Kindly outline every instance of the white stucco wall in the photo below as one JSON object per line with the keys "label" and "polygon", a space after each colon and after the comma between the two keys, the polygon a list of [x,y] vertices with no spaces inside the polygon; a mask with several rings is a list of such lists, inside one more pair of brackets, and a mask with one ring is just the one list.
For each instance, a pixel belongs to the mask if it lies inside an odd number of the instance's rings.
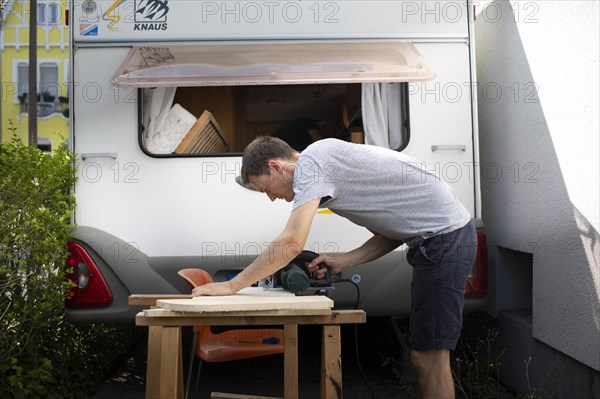
{"label": "white stucco wall", "polygon": [[[495,0],[478,3],[476,27],[479,116],[482,170],[482,207],[491,245],[491,257],[497,247],[533,253],[533,337],[600,371],[600,226],[599,66],[599,4],[598,0],[522,1]],[[507,307],[513,288],[504,282],[502,270],[492,270],[492,290],[495,294],[492,311],[500,311]]]}

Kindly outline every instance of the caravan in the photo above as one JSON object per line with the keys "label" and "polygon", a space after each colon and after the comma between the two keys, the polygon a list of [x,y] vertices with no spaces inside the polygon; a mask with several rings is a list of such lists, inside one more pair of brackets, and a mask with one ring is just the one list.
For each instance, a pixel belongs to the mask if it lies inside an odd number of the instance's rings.
{"label": "caravan", "polygon": [[[176,273],[184,267],[202,267],[217,280],[229,279],[249,264],[282,229],[290,210],[290,203],[273,204],[262,194],[250,191],[236,183],[243,149],[256,136],[273,134],[288,123],[304,118],[333,126],[328,136],[400,150],[422,161],[448,183],[476,221],[480,218],[479,172],[472,6],[469,1],[283,1],[231,1],[88,0],[71,3],[71,124],[73,149],[78,158],[77,205],[70,260],[77,285],[72,291],[68,314],[73,322],[132,321],[136,311],[127,304],[128,294],[183,293],[187,289]],[[411,268],[405,260],[406,245],[376,261],[352,269],[343,277],[360,287],[361,306],[370,315],[405,315],[409,312]],[[318,210],[306,248],[317,253],[345,252],[363,243],[371,233],[326,210]],[[467,285],[467,306],[480,307],[485,297],[486,259],[479,258]],[[352,307],[356,299],[354,287],[341,284],[330,294],[337,307]]]}

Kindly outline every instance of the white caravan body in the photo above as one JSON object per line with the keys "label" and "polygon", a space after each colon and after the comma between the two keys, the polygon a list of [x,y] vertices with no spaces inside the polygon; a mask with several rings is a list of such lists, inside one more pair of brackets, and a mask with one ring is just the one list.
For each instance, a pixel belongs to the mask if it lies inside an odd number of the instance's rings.
{"label": "white caravan body", "polygon": [[[474,219],[480,218],[479,178],[472,4],[464,1],[314,1],[256,2],[170,1],[87,1],[71,3],[72,54],[71,121],[73,149],[78,158],[78,179],[75,189],[77,202],[74,238],[90,249],[113,293],[183,292],[186,286],[175,274],[180,267],[204,267],[217,279],[227,278],[250,263],[284,227],[292,205],[279,200],[273,203],[263,194],[246,190],[234,181],[240,170],[242,148],[255,134],[270,134],[277,111],[291,118],[291,110],[281,103],[304,102],[305,88],[331,84],[360,85],[364,82],[406,82],[408,104],[404,104],[409,138],[402,151],[427,164],[448,182]],[[264,62],[252,60],[253,76],[248,77],[242,65],[231,66],[235,73],[225,76],[223,65],[202,65],[204,76],[179,79],[188,99],[198,87],[197,102],[220,103],[213,112],[229,140],[229,150],[212,154],[162,154],[149,152],[144,141],[150,110],[143,97],[156,88],[167,87],[182,76],[168,72],[153,75],[131,69],[132,49],[153,50],[154,57],[164,51],[174,54],[183,47],[202,52],[208,46],[218,52],[225,46],[261,56],[255,49],[266,48]],[[354,44],[405,43],[423,57],[432,76],[420,79],[377,75],[343,74],[345,66],[330,62],[308,77],[304,69],[294,75],[295,54],[290,55],[288,74],[279,81],[267,68],[272,64],[270,49],[304,45],[303,49],[349,46],[348,59],[352,59]],[[361,284],[362,307],[373,315],[407,314],[410,297],[410,269],[405,260],[406,245],[381,259],[350,270],[346,276]],[[372,233],[328,211],[318,211],[305,249],[320,253],[345,252],[362,244]],[[122,298],[96,313],[108,315],[116,309],[125,317],[132,317]],[[339,287],[333,295],[341,305],[352,303],[353,288]],[[257,133],[234,138],[243,123],[251,124]],[[274,107],[264,122],[257,116],[270,104]],[[86,319],[82,310],[71,310],[72,318]],[[160,66],[178,61],[176,56],[159,62]],[[317,109],[332,109],[331,101]],[[312,56],[318,65],[319,52]]]}

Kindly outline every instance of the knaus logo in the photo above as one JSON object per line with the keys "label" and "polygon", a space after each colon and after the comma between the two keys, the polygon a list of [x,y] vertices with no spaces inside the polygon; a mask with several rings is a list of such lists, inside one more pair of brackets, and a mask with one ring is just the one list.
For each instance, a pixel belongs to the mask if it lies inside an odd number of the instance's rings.
{"label": "knaus logo", "polygon": [[168,1],[154,0],[135,0],[134,23],[134,30],[167,30],[167,15],[169,11]]}
{"label": "knaus logo", "polygon": [[[123,24],[129,24],[133,23],[133,30],[167,30],[167,15],[169,11],[168,1],[156,0],[136,0],[132,1],[124,0],[114,0],[102,15],[101,19],[107,22],[106,26],[110,32],[120,32]],[[99,14],[99,8],[94,0],[85,0],[82,6],[82,15],[81,23],[85,23],[80,28],[84,28],[88,25],[96,26],[100,19]],[[97,29],[92,35],[98,35]]]}

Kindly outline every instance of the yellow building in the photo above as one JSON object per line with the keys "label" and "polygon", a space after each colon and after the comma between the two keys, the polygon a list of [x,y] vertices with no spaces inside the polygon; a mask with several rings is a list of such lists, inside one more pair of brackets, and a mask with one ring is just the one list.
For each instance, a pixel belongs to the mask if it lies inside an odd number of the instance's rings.
{"label": "yellow building", "polygon": [[[60,142],[69,137],[68,108],[69,56],[69,29],[67,25],[67,0],[37,0],[37,47],[38,143],[42,148],[55,148]],[[11,136],[9,120],[13,120],[18,130],[18,134],[26,143],[28,136],[28,119],[27,104],[29,56],[29,30],[30,0],[1,0],[0,55],[0,74],[2,78],[0,93],[2,99],[0,118],[1,140],[6,142]]]}

